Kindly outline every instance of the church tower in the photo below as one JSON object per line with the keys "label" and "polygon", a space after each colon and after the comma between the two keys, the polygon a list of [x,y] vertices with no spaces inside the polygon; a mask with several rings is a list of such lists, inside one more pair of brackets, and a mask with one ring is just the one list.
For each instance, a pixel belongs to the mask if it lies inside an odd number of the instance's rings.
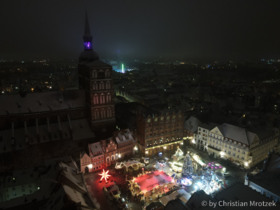
{"label": "church tower", "polygon": [[112,77],[112,67],[105,63],[100,60],[98,54],[93,50],[92,37],[90,30],[88,17],[86,12],[85,19],[85,27],[83,39],[84,49],[79,58],[78,73],[79,71],[79,85],[80,89],[84,89],[85,93],[85,97],[88,113],[88,118],[92,128],[95,133],[98,140],[111,137],[115,128],[115,116],[114,95],[114,91]]}

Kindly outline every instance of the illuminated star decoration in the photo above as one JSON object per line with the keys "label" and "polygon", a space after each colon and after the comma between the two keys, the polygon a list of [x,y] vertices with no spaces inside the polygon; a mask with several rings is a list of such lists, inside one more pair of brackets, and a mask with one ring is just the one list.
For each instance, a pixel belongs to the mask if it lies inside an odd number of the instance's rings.
{"label": "illuminated star decoration", "polygon": [[100,181],[102,181],[104,178],[107,183],[107,180],[111,175],[108,174],[109,170],[108,170],[105,172],[104,168],[103,171],[101,174],[99,174],[101,177]]}

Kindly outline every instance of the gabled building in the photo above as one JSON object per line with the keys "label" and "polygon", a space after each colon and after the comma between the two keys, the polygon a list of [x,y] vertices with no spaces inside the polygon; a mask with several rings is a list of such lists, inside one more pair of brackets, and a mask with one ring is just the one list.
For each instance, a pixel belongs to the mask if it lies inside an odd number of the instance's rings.
{"label": "gabled building", "polygon": [[191,143],[195,143],[197,148],[205,151],[207,147],[208,143],[208,138],[210,130],[214,128],[215,126],[215,125],[211,123],[212,124],[203,124],[201,122],[199,126],[198,126],[196,134],[194,136],[194,141],[196,141]]}
{"label": "gabled building", "polygon": [[132,154],[131,151],[134,151],[134,147],[136,146],[136,142],[134,137],[133,136],[132,132],[128,129],[125,129],[125,130],[118,132],[116,136],[114,137],[118,146],[118,155],[120,158],[128,156]]}
{"label": "gabled building", "polygon": [[80,155],[80,169],[82,172],[86,172],[87,173],[93,170],[92,168],[93,168],[92,162],[91,158],[87,152],[82,152]]}
{"label": "gabled building", "polygon": [[114,133],[115,135],[106,140],[102,140],[98,142],[89,144],[88,147],[88,153],[84,152],[80,155],[80,166],[81,172],[85,173],[97,171],[105,168],[113,164],[117,161],[125,157],[132,155],[134,151],[134,146],[136,145],[136,141],[134,140],[133,133],[128,129]]}
{"label": "gabled building", "polygon": [[114,163],[115,163],[119,156],[117,156],[118,151],[117,150],[117,144],[111,137],[110,139],[104,140],[101,141],[102,146],[104,153],[105,166],[109,166]]}
{"label": "gabled building", "polygon": [[97,143],[89,144],[89,150],[90,158],[92,165],[92,170],[98,170],[102,168],[103,168],[104,164],[104,151],[100,142],[95,142]]}
{"label": "gabled building", "polygon": [[248,167],[250,162],[252,164],[252,158],[250,155],[250,149],[252,146],[257,144],[258,138],[256,134],[246,130],[246,129],[236,126],[224,123],[223,125],[217,126],[210,131],[208,136],[209,136],[207,144],[208,150],[208,154],[212,154],[217,157],[221,157],[226,158],[232,161],[237,162],[243,163],[244,167]]}

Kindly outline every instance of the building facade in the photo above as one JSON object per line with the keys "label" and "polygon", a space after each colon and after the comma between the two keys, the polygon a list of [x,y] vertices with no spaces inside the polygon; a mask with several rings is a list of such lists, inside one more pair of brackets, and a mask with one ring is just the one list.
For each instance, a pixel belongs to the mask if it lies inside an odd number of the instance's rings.
{"label": "building facade", "polygon": [[195,142],[198,146],[208,152],[209,155],[213,155],[215,157],[220,157],[241,165],[246,168],[249,168],[253,166],[267,158],[269,152],[274,151],[277,147],[279,139],[279,133],[275,130],[271,132],[268,136],[260,138],[260,136],[255,133],[248,131],[247,129],[225,123],[209,130],[209,128],[200,126],[196,135]]}
{"label": "building facade", "polygon": [[111,138],[107,140],[102,140],[101,142],[104,153],[105,167],[109,166],[114,163],[115,163],[119,156],[117,155],[118,153],[117,147],[117,143]]}
{"label": "building facade", "polygon": [[140,114],[137,121],[137,134],[139,145],[141,152],[145,153],[146,156],[149,156],[160,153],[163,153],[167,151],[174,150],[179,146],[183,144],[184,126],[184,117],[180,111],[176,113],[175,112],[171,113],[167,112],[156,115],[151,115],[145,116]]}
{"label": "building facade", "polygon": [[[210,130],[211,130],[208,125],[205,124],[205,125],[198,126],[197,132],[198,133],[194,135],[194,140],[197,148],[204,151],[207,149],[208,142],[208,138]],[[192,143],[194,143],[193,141]]]}
{"label": "building facade", "polygon": [[120,132],[119,131],[115,137],[116,142],[118,146],[118,157],[120,158],[124,158],[131,155],[133,153],[137,152],[138,150],[136,143],[132,134],[129,129],[127,129],[125,130]]}
{"label": "building facade", "polygon": [[[95,142],[97,143],[89,144],[89,151],[90,163],[86,163],[89,164],[93,163],[91,164],[93,165],[89,167],[93,170],[97,170],[101,169],[104,165],[104,157],[105,157],[101,142]],[[88,158],[86,158],[84,159],[88,160]]]}

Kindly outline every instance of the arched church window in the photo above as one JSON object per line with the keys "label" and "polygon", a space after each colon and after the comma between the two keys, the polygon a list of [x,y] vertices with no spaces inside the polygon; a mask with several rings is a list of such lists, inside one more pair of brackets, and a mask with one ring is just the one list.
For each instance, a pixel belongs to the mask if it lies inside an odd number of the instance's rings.
{"label": "arched church window", "polygon": [[110,86],[110,81],[107,81],[106,84],[106,89],[110,89],[111,87],[110,88],[111,84]]}
{"label": "arched church window", "polygon": [[97,109],[95,109],[94,113],[95,119],[99,119],[100,118],[99,114],[99,110]]}
{"label": "arched church window", "polygon": [[101,111],[101,119],[102,119],[106,118],[105,114],[105,110],[103,108]]}
{"label": "arched church window", "polygon": [[110,103],[111,101],[111,94],[109,93],[107,93],[106,99],[107,103]]}
{"label": "arched church window", "polygon": [[100,98],[100,104],[104,104],[105,102],[105,97],[103,93],[101,93]]}
{"label": "arched church window", "polygon": [[112,112],[110,108],[108,108],[107,111],[107,117],[110,118],[111,118],[112,114]]}
{"label": "arched church window", "polygon": [[98,86],[97,82],[94,82],[93,85],[93,90],[98,90]]}
{"label": "arched church window", "polygon": [[95,69],[92,73],[92,77],[95,78],[97,78],[97,71]]}
{"label": "arched church window", "polygon": [[99,104],[99,101],[98,94],[94,94],[94,102],[93,100],[94,104]]}
{"label": "arched church window", "polygon": [[100,90],[103,90],[104,88],[104,82],[100,82],[99,87]]}
{"label": "arched church window", "polygon": [[110,77],[110,71],[107,69],[105,72],[105,76],[106,78]]}

